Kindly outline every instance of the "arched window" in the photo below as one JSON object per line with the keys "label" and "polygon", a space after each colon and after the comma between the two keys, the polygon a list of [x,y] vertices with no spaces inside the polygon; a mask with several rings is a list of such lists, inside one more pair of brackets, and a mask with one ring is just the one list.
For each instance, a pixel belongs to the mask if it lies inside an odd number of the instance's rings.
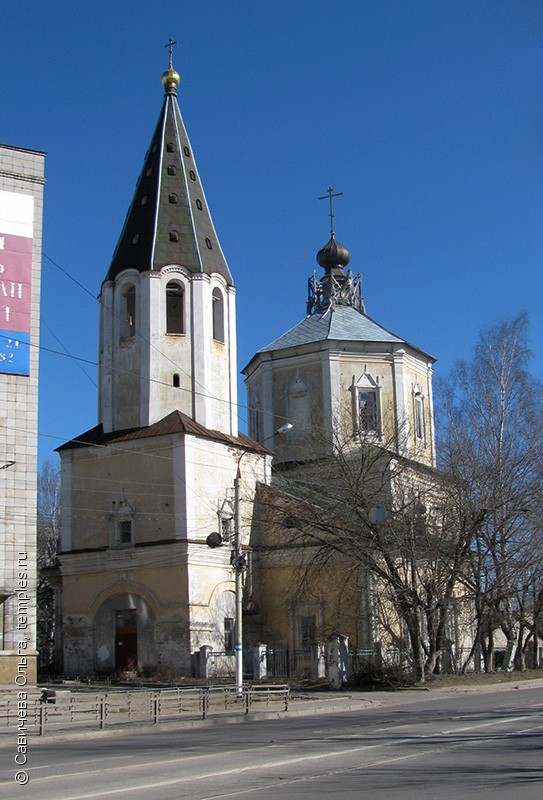
{"label": "arched window", "polygon": [[174,388],[179,388],[180,386],[180,377],[178,373],[174,373],[173,376],[172,383]]}
{"label": "arched window", "polygon": [[421,392],[417,392],[414,396],[414,410],[415,432],[415,439],[424,444],[425,444],[426,434],[425,407],[424,409],[424,398]]}
{"label": "arched window", "polygon": [[215,287],[212,294],[213,310],[213,339],[220,342],[224,342],[224,305],[223,296],[221,290]]}
{"label": "arched window", "polygon": [[250,424],[250,436],[257,441],[261,441],[263,437],[262,430],[262,416],[260,398],[257,393],[251,393],[249,402]]}
{"label": "arched window", "polygon": [[136,332],[136,290],[134,285],[130,284],[124,290],[122,296],[121,319],[121,338],[129,338],[134,336]]}
{"label": "arched window", "polygon": [[308,385],[301,375],[298,369],[290,381],[287,388],[287,419],[293,423],[292,433],[294,438],[299,438],[309,435],[311,431],[311,421],[310,394]]}
{"label": "arched window", "polygon": [[166,333],[171,334],[180,334],[184,333],[184,293],[183,288],[179,283],[173,282],[169,282],[166,287]]}

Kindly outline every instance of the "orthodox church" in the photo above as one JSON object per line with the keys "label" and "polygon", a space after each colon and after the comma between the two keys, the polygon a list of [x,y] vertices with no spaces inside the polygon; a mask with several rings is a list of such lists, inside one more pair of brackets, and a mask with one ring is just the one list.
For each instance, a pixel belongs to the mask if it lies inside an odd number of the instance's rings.
{"label": "orthodox church", "polygon": [[308,280],[307,314],[300,323],[258,352],[244,369],[250,410],[250,434],[258,441],[267,441],[280,420],[288,420],[292,427],[288,436],[275,439],[276,463],[300,461],[330,454],[338,442],[359,434],[406,457],[435,467],[435,452],[433,422],[432,375],[433,358],[381,326],[366,314],[361,289],[361,276],[345,270],[351,259],[350,252],[335,239],[332,204],[333,190],[329,188],[331,227],[330,241],[317,253],[317,262],[325,271],[320,280],[315,273]]}
{"label": "orthodox church", "polygon": [[[255,567],[246,578],[245,601],[247,640],[283,642],[303,646],[329,632],[334,609],[319,590],[311,601],[306,595],[297,603],[293,572],[274,562],[262,494],[273,493],[270,446],[278,471],[303,467],[334,452],[338,440],[365,439],[431,471],[435,463],[432,393],[432,357],[379,325],[365,313],[360,278],[349,270],[350,253],[336,241],[333,223],[333,190],[329,190],[331,238],[316,256],[324,275],[310,277],[306,314],[299,324],[256,353],[244,370],[250,413],[249,437],[237,430],[235,286],[216,233],[176,97],[180,78],[172,68],[171,53],[169,68],[163,75],[164,101],[118,244],[100,292],[99,425],[60,447],[62,470],[62,550],[59,557],[62,581],[64,673],[70,675],[121,672],[196,674],[195,657],[203,646],[232,653],[236,610],[231,546],[209,546],[229,542],[238,534],[242,550],[255,550]],[[365,622],[363,642],[368,647],[378,635]],[[236,478],[242,482],[240,496],[232,494]],[[367,606],[370,602],[368,581],[363,593]]]}
{"label": "orthodox church", "polygon": [[[331,229],[329,242],[317,253],[317,263],[325,271],[320,279],[314,272],[308,281],[306,316],[295,326],[256,354],[244,369],[250,411],[250,436],[262,443],[274,438],[274,477],[271,487],[261,486],[257,496],[256,527],[250,543],[253,550],[253,599],[260,641],[286,642],[297,651],[341,634],[357,649],[381,653],[409,649],[401,623],[385,596],[386,588],[377,584],[374,575],[348,554],[363,545],[356,532],[349,533],[349,509],[373,496],[374,510],[378,515],[406,503],[413,507],[415,498],[435,494],[436,482],[432,385],[433,357],[378,324],[365,313],[360,277],[348,269],[352,254],[335,239],[332,192],[329,188]],[[273,437],[273,430],[286,419],[291,427],[287,434]]]}

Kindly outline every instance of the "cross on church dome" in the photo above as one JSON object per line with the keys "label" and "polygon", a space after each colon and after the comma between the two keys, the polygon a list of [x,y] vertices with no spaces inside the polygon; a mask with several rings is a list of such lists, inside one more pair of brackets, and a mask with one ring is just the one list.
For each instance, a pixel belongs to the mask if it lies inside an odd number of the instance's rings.
{"label": "cross on church dome", "polygon": [[169,42],[164,46],[169,48],[169,66],[167,71],[162,74],[162,83],[166,90],[166,94],[176,94],[177,88],[180,82],[180,76],[173,68],[173,55],[172,50],[177,41],[170,37]]}

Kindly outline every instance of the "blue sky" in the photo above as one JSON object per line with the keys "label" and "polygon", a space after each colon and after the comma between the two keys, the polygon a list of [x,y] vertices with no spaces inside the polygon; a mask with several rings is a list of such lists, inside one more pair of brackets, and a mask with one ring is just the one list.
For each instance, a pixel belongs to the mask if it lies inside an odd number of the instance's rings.
{"label": "blue sky", "polygon": [[[438,358],[436,374],[447,374],[457,358],[469,356],[479,329],[525,310],[531,315],[535,374],[543,372],[542,254],[543,250],[543,5],[535,0],[364,0],[353,2],[277,0],[273,4],[246,0],[170,3],[159,0],[30,3],[3,0],[0,55],[1,142],[47,151],[43,250],[40,420],[40,458],[48,457],[56,446],[96,424],[97,296],[106,273],[162,102],[161,74],[168,65],[164,43],[175,37],[174,65],[182,77],[179,100],[217,231],[237,285],[239,369],[256,351],[304,318],[307,280],[315,267],[315,253],[329,239],[327,204],[316,199],[330,186],[344,193],[335,203],[337,239],[351,251],[353,272],[362,272],[366,311],[381,324]],[[246,418],[244,389],[240,383],[241,428]],[[69,353],[90,363],[47,352],[45,348]],[[50,259],[82,285],[70,280]]]}

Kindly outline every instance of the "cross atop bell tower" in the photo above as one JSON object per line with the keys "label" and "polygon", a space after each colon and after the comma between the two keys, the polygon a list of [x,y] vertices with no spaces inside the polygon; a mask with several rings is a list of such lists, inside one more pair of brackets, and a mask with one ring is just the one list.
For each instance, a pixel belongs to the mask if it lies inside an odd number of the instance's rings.
{"label": "cross atop bell tower", "polygon": [[169,42],[164,46],[169,48],[169,70],[173,69],[173,60],[172,62],[173,54],[173,46],[179,43],[175,40],[171,37],[170,36]]}

